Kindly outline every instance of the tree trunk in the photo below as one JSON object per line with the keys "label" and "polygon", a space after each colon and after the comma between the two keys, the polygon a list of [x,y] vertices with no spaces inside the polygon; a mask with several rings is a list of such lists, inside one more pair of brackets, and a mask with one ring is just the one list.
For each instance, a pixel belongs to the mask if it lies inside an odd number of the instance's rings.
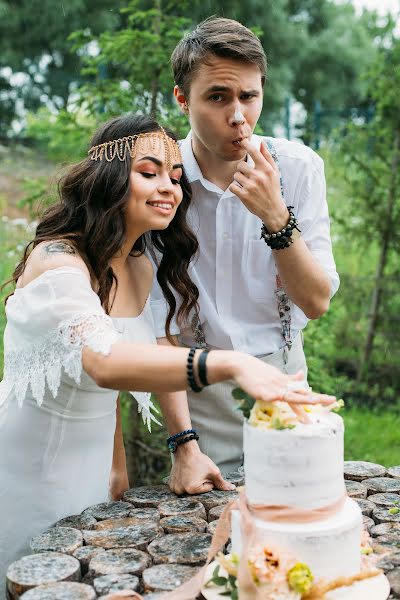
{"label": "tree trunk", "polygon": [[157,102],[158,88],[159,86],[158,73],[155,78],[155,79],[152,80],[151,87],[151,105],[150,112],[151,116],[155,119],[157,118]]}
{"label": "tree trunk", "polygon": [[362,381],[365,372],[368,366],[373,347],[375,337],[377,329],[381,296],[383,288],[384,272],[387,260],[390,236],[390,231],[392,227],[392,218],[396,196],[396,184],[397,172],[400,160],[400,130],[396,130],[394,137],[393,152],[388,193],[388,198],[385,219],[385,226],[382,232],[380,240],[380,253],[375,276],[375,286],[372,294],[371,303],[369,314],[369,322],[367,336],[361,359],[359,365],[357,377],[358,382]]}

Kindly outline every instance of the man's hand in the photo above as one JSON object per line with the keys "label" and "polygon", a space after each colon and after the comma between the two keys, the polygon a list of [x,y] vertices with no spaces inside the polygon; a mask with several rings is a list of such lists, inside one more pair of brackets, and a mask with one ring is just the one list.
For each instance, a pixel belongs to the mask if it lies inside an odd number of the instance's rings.
{"label": "man's hand", "polygon": [[174,456],[174,462],[170,473],[169,486],[172,491],[180,496],[182,493],[195,494],[203,493],[213,489],[226,490],[236,489],[234,485],[224,480],[218,468],[209,457],[202,453],[196,444],[192,441],[180,446]]}
{"label": "man's hand", "polygon": [[229,188],[243,203],[248,210],[260,218],[271,233],[281,230],[288,222],[288,211],[281,194],[279,170],[265,143],[261,141],[260,150],[254,147],[246,138],[240,143],[254,162],[254,167],[250,166],[243,160],[238,163],[237,170],[234,175],[234,180]]}

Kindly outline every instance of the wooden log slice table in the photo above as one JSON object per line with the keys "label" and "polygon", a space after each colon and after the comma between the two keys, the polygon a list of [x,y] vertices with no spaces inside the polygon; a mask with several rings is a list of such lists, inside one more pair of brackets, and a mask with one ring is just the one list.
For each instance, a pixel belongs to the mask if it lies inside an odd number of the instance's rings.
{"label": "wooden log slice table", "polygon": [[[63,583],[62,593],[71,593],[73,582],[76,600],[95,597],[93,593],[104,600],[133,599],[137,589],[146,600],[159,600],[163,594],[197,571],[205,561],[213,532],[226,505],[238,496],[237,490],[227,492],[216,490],[193,496],[178,497],[170,491],[167,485],[133,487],[125,493],[122,502],[106,502],[89,507],[79,515],[66,516],[31,541],[36,553],[25,557],[9,566],[7,573],[7,600],[19,600],[23,593],[27,600],[48,600],[44,595],[52,585]],[[370,532],[373,548],[383,554],[378,566],[385,570],[392,587],[391,598],[400,598],[400,510],[400,465],[389,468],[364,461],[347,461],[344,466],[345,483],[348,495],[358,503],[363,514],[364,522]],[[230,480],[238,486],[243,482],[243,470],[230,474]],[[47,552],[50,547],[62,552]],[[64,600],[62,595],[53,597]],[[120,589],[126,585],[125,592]]]}

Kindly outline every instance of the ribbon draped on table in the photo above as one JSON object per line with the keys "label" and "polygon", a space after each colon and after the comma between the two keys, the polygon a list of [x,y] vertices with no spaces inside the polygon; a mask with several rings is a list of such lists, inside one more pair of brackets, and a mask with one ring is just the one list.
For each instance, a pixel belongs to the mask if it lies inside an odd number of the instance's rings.
{"label": "ribbon draped on table", "polygon": [[[243,547],[239,562],[237,584],[240,600],[266,600],[261,597],[262,591],[255,583],[248,567],[248,558],[250,549],[256,544],[258,536],[254,518],[278,522],[310,522],[328,518],[340,510],[346,499],[346,493],[338,500],[327,506],[315,509],[305,509],[283,506],[249,505],[243,488],[241,488],[239,497],[228,504],[222,513],[212,539],[205,565],[189,580],[176,589],[161,596],[161,600],[194,600],[200,593],[203,586],[207,568],[218,552],[222,550],[229,539],[231,528],[231,516],[232,510],[240,510],[241,520]],[[141,596],[136,593],[131,597],[143,600]]]}

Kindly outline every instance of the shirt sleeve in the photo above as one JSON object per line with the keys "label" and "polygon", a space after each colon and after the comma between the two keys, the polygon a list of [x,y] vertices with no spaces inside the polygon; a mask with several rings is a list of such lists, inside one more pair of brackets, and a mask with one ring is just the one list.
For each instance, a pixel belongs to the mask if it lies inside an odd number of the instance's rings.
{"label": "shirt sleeve", "polygon": [[309,158],[300,187],[298,197],[298,205],[296,213],[303,238],[310,251],[328,276],[331,282],[331,297],[337,292],[340,282],[333,255],[330,233],[330,224],[328,208],[326,197],[326,186],[323,160],[314,152],[310,150]]}
{"label": "shirt sleeve", "polygon": [[111,346],[120,338],[111,319],[105,312],[96,293],[92,290],[89,280],[82,270],[72,267],[62,267],[45,272],[22,289],[17,289],[7,302],[6,308],[7,324],[4,339],[4,377],[1,386],[0,403],[12,390],[21,406],[29,386],[39,406],[43,401],[46,384],[54,397],[58,391],[63,369],[79,385],[82,372],[82,351],[85,346],[96,352],[106,355],[110,354]]}

